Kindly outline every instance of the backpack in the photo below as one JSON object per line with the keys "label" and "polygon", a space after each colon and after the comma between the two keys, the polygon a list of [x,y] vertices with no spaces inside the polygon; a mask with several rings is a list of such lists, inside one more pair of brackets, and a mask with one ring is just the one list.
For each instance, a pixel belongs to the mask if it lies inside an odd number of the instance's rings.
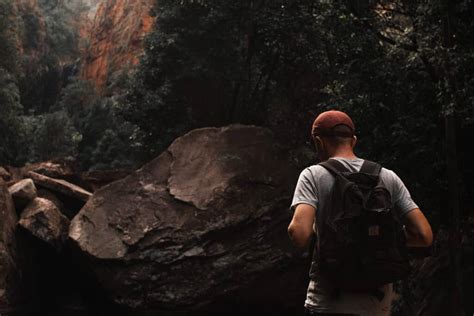
{"label": "backpack", "polygon": [[381,168],[380,164],[365,160],[359,172],[350,172],[345,166],[335,159],[330,159],[319,164],[327,169],[335,178],[335,183],[332,189],[330,205],[327,214],[322,213],[318,220],[318,239],[313,253],[317,256],[315,263],[317,272],[328,280],[334,288],[350,290],[373,290],[385,284],[406,278],[410,273],[410,266],[407,254],[402,226],[396,219],[392,210],[391,195],[380,180],[379,175]]}

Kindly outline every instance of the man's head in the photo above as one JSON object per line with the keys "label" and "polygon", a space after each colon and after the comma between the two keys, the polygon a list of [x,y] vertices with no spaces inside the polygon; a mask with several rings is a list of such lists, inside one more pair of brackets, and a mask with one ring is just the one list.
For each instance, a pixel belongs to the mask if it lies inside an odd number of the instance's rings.
{"label": "man's head", "polygon": [[337,154],[350,156],[353,155],[353,149],[356,143],[357,139],[355,135],[355,128],[352,119],[345,113],[340,111],[332,110],[321,113],[314,121],[311,132],[312,137],[317,149],[320,160],[323,161]]}

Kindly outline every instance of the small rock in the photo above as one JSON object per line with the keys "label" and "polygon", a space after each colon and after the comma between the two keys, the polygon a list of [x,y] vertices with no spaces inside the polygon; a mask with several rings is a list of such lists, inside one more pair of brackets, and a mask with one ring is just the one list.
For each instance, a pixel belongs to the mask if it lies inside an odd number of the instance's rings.
{"label": "small rock", "polygon": [[61,212],[61,213],[65,215],[67,214],[64,203],[53,193],[50,191],[46,189],[39,189],[38,192],[38,197],[44,198],[53,202],[56,206]]}
{"label": "small rock", "polygon": [[54,192],[58,192],[63,194],[86,202],[92,194],[89,192],[78,186],[61,179],[56,179],[48,177],[32,171],[31,170],[28,174],[38,186],[44,187]]}
{"label": "small rock", "polygon": [[16,208],[21,211],[30,201],[37,197],[37,192],[36,188],[32,179],[24,179],[9,187],[9,191],[12,196],[15,203]]}
{"label": "small rock", "polygon": [[18,224],[27,230],[33,235],[49,244],[59,250],[63,245],[67,237],[67,233],[69,228],[69,221],[58,209],[54,203],[46,199],[37,197],[25,208]]}
{"label": "small rock", "polygon": [[0,178],[1,178],[5,181],[10,181],[11,179],[11,175],[5,168],[1,167],[0,168]]}
{"label": "small rock", "polygon": [[28,164],[21,168],[23,173],[26,174],[31,171],[50,177],[59,179],[70,180],[74,178],[76,173],[73,166],[73,162],[62,160],[60,161],[45,161],[36,163]]}

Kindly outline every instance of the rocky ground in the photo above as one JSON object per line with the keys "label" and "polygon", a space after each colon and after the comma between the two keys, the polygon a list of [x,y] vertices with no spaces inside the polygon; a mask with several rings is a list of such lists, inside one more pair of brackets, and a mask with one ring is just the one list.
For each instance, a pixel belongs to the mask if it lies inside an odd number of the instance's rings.
{"label": "rocky ground", "polygon": [[162,154],[136,171],[111,171],[78,173],[68,161],[50,161],[18,168],[5,166],[0,169],[2,239],[0,245],[0,268],[2,272],[0,282],[1,310],[19,311],[27,310],[55,311],[59,315],[63,309],[82,311],[86,313],[115,309],[122,313],[156,310],[177,313],[219,312],[232,306],[232,311],[269,310],[285,314],[290,310],[301,310],[306,285],[307,265],[306,254],[292,247],[285,231],[291,215],[288,211],[294,185],[305,155],[287,152],[268,130],[253,126],[232,125],[224,128],[207,128],[195,130],[178,139]]}
{"label": "rocky ground", "polygon": [[[44,162],[17,168],[6,166],[0,167],[0,315],[205,315],[216,314],[240,315],[252,312],[276,315],[301,315],[307,283],[308,254],[291,246],[286,231],[291,215],[288,209],[299,172],[314,161],[314,157],[303,150],[287,151],[268,129],[253,126],[233,125],[222,128],[205,128],[194,130],[175,140],[167,150],[138,170],[77,172],[72,162],[65,160]],[[448,282],[449,265],[441,233],[433,256],[414,260],[414,276],[398,290],[404,296],[394,304],[394,315],[440,315],[450,310],[448,291],[430,285]],[[472,265],[464,264],[466,278],[472,277]],[[466,288],[472,290],[471,283],[466,281]]]}

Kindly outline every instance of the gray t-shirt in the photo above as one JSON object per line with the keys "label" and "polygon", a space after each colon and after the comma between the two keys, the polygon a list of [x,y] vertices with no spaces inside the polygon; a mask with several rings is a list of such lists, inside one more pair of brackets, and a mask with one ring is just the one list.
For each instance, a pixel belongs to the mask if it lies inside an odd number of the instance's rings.
{"label": "gray t-shirt", "polygon": [[[378,315],[378,310],[390,308],[387,306],[379,306],[383,302],[374,301],[370,294],[353,293],[347,292],[335,298],[330,295],[324,285],[325,281],[321,277],[319,280],[311,279],[309,284],[305,303],[305,307],[318,312],[349,313],[357,312],[362,315],[367,313],[371,315]],[[304,169],[300,174],[295,190],[290,210],[294,211],[297,205],[301,203],[309,204],[316,208],[316,225],[322,213],[327,211],[328,205],[325,204],[329,199],[330,192],[335,180],[332,174],[323,167],[318,165],[313,165]],[[392,171],[383,167],[380,173],[380,179],[391,194],[392,202],[396,217],[401,218],[410,211],[418,207],[411,198],[410,194],[401,179]],[[364,160],[359,158],[351,159],[347,159],[339,157],[333,157],[332,159],[336,159],[353,172],[358,172],[363,164]],[[392,286],[388,285],[381,288],[385,293],[385,298],[392,296]],[[391,300],[384,299],[384,304],[390,304]],[[314,226],[316,234],[318,230]]]}

